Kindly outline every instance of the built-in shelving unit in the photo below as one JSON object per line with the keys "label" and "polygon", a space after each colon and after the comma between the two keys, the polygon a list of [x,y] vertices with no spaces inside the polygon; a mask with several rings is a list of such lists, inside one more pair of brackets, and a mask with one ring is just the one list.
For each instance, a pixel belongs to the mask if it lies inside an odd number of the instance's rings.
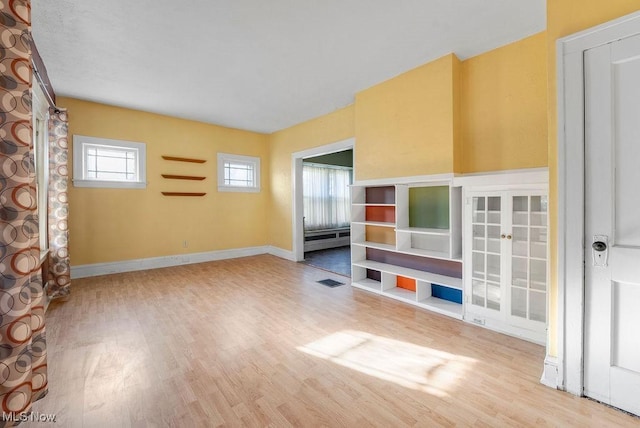
{"label": "built-in shelving unit", "polygon": [[451,181],[375,185],[352,185],[352,286],[399,300],[459,319],[463,318],[463,291],[461,253],[461,189],[451,186]]}
{"label": "built-in shelving unit", "polygon": [[507,173],[466,176],[401,178],[396,181],[359,182],[352,186],[352,286],[538,343],[545,343],[548,314],[549,253],[548,242],[548,176],[546,171],[518,171]]}

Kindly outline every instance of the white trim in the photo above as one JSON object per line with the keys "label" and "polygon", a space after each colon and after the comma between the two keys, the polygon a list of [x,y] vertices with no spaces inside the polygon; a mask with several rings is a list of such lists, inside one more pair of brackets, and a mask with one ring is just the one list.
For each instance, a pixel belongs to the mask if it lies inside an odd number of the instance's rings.
{"label": "white trim", "polygon": [[276,247],[270,246],[258,246],[251,247],[195,253],[129,260],[74,266],[71,267],[71,278],[74,279],[119,273],[152,269],[229,259],[265,254],[269,254],[289,260],[293,260],[292,253]]}
{"label": "white trim", "polygon": [[537,188],[541,185],[548,185],[549,179],[548,167],[533,168],[508,170],[463,174],[454,174],[450,173],[429,175],[413,176],[366,180],[355,181],[352,186],[368,186],[398,184],[416,185],[435,184],[441,183],[455,187],[481,187],[485,190],[489,190],[491,186],[499,187],[499,190],[504,190],[512,187],[515,189],[526,189],[528,185]]}
{"label": "white trim", "polygon": [[74,187],[106,188],[114,188],[137,189],[145,189],[147,185],[146,181],[144,182],[135,182],[113,181],[89,180],[74,179],[72,180]]}
{"label": "white trim", "polygon": [[544,369],[540,381],[544,385],[556,389],[560,386],[558,382],[559,382],[558,369],[558,359],[555,357],[547,355],[544,362]]}
{"label": "white trim", "polygon": [[217,187],[218,192],[231,192],[252,193],[259,193],[261,189],[254,187],[246,187],[222,186],[218,186],[218,189]]}
{"label": "white trim", "polygon": [[453,186],[500,186],[502,190],[507,186],[513,185],[522,190],[522,185],[532,185],[547,184],[549,180],[547,167],[541,167],[539,168],[534,168],[507,170],[465,174],[454,177],[453,182]]}
{"label": "white trim", "polygon": [[268,246],[268,248],[267,253],[275,256],[281,258],[291,261],[296,262],[293,252],[288,250],[273,246]]}
{"label": "white trim", "polygon": [[[147,187],[146,176],[146,143],[85,136],[77,134],[73,136],[73,187],[113,188],[142,189]],[[136,181],[115,180],[102,180],[86,179],[85,172],[84,145],[93,145],[110,146],[120,148],[133,150],[137,152],[137,174],[138,176]]]}
{"label": "white trim", "polygon": [[430,183],[439,182],[451,183],[453,187],[466,186],[487,186],[492,185],[504,187],[512,184],[520,189],[523,184],[539,184],[548,183],[548,167],[538,167],[536,168],[529,168],[506,170],[461,174],[457,173],[448,173],[428,175],[412,176],[362,180],[355,181],[353,186],[365,186],[386,185],[390,183],[397,184]]}
{"label": "white trim", "polygon": [[425,175],[416,176],[398,177],[375,179],[362,180],[354,181],[353,186],[365,186],[386,185],[390,183],[395,184],[430,183],[439,181],[446,182],[448,185],[455,176],[453,173],[445,173],[441,174]]}
{"label": "white trim", "polygon": [[[261,184],[260,180],[261,174],[261,162],[260,157],[222,153],[217,153],[217,186],[218,192],[234,192],[257,193],[261,191]],[[233,161],[253,166],[253,171],[254,186],[249,187],[241,186],[234,186],[225,184],[224,169],[225,162],[233,162]]]}
{"label": "white trim", "polygon": [[557,270],[558,298],[558,386],[578,396],[583,394],[584,283],[584,82],[583,55],[586,50],[640,33],[640,11],[561,39],[557,40],[558,164],[558,266]]}
{"label": "white trim", "polygon": [[292,170],[291,174],[292,190],[292,249],[293,261],[300,261],[304,260],[304,244],[303,209],[302,180],[303,158],[313,157],[336,152],[355,148],[355,138],[348,138],[348,139],[317,147],[312,148],[297,152],[292,153]]}

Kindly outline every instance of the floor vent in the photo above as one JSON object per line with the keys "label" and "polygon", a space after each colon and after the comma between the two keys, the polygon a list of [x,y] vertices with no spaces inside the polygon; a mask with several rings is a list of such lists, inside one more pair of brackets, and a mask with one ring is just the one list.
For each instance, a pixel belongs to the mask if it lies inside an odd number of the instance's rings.
{"label": "floor vent", "polygon": [[319,283],[329,287],[336,287],[342,285],[344,285],[344,283],[330,279],[325,279],[317,281]]}

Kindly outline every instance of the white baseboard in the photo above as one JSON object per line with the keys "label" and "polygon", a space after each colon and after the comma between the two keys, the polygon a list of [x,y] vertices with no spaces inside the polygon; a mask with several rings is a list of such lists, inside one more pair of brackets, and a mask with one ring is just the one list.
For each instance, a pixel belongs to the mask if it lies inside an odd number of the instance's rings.
{"label": "white baseboard", "polygon": [[294,255],[293,251],[287,250],[285,250],[281,248],[273,246],[268,246],[268,250],[267,253],[287,260],[292,261],[297,261]]}
{"label": "white baseboard", "polygon": [[550,387],[554,389],[558,389],[559,385],[558,368],[558,361],[557,357],[553,357],[547,355],[544,362],[544,370],[540,382],[544,385]]}
{"label": "white baseboard", "polygon": [[304,247],[304,252],[315,251],[321,250],[341,247],[345,246],[349,246],[351,240],[349,236],[337,238],[323,240],[311,241],[305,242]]}
{"label": "white baseboard", "polygon": [[176,255],[102,263],[74,266],[71,267],[71,277],[72,279],[127,272],[167,267],[236,258],[264,254],[271,254],[275,256],[289,260],[294,261],[293,252],[276,247],[270,246],[258,246],[242,248]]}

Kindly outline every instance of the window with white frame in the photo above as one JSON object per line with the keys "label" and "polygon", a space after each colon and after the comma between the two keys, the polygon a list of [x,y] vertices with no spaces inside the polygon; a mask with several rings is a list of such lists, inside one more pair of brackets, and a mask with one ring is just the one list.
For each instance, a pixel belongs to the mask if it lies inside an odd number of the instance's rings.
{"label": "window with white frame", "polygon": [[221,153],[218,153],[217,161],[218,171],[218,191],[233,192],[260,192],[260,158],[256,157]]}
{"label": "window with white frame", "polygon": [[146,188],[146,145],[143,143],[75,135],[73,139],[74,186],[79,187],[128,188]]}

